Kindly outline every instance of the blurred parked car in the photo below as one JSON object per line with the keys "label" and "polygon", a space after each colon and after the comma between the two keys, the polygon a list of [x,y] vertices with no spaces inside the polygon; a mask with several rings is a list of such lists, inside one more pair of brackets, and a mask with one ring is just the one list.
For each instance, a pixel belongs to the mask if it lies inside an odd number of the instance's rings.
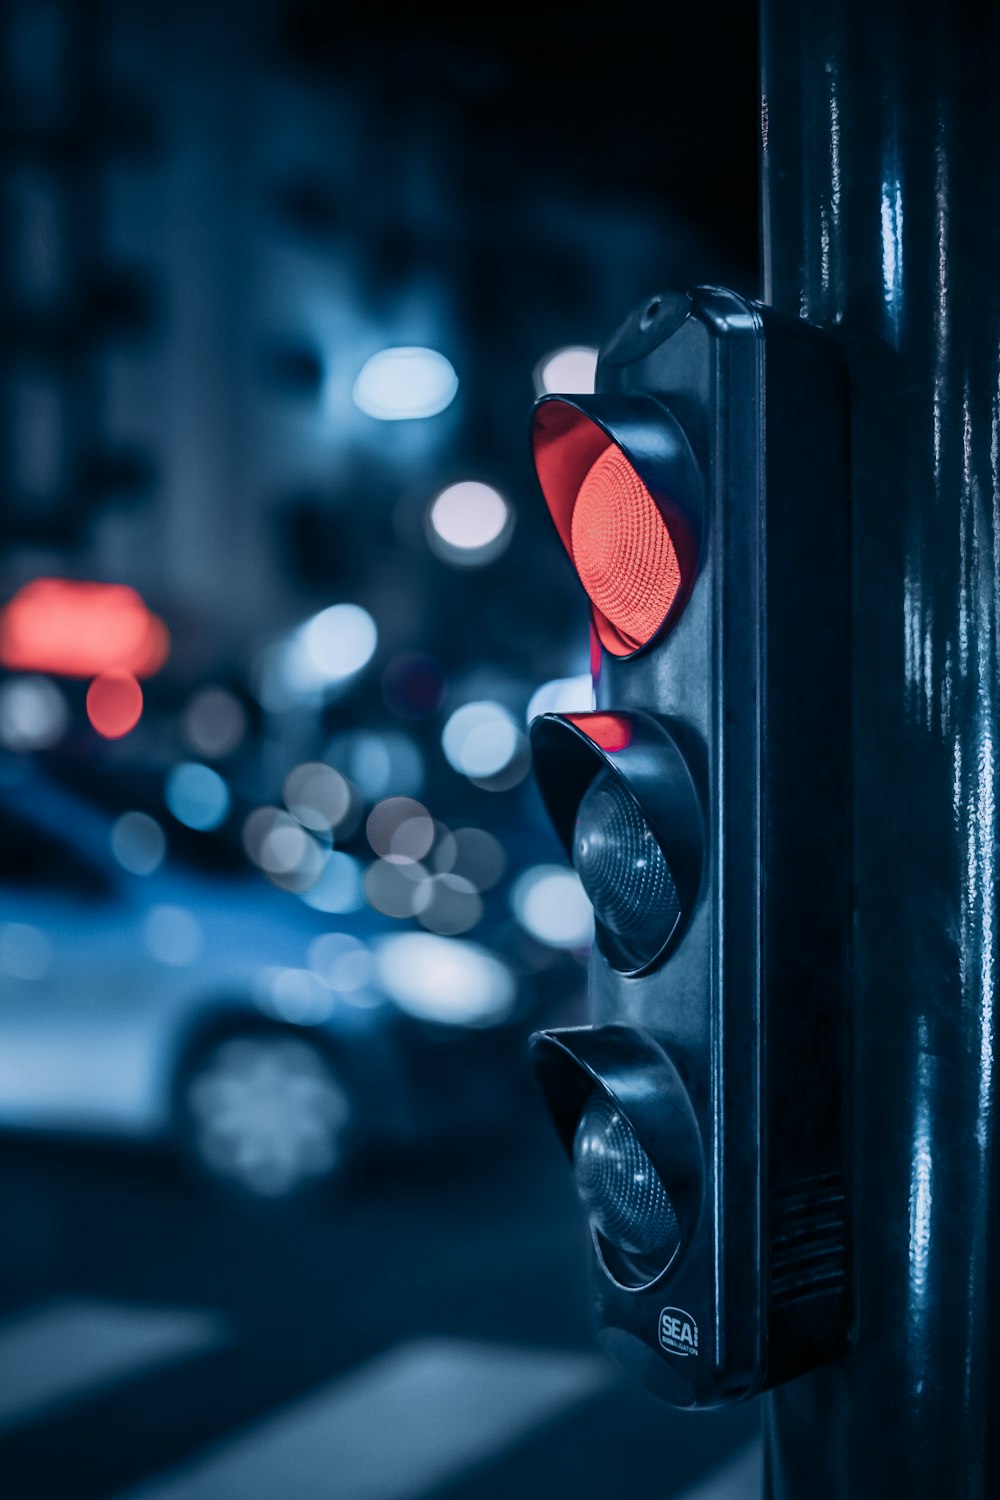
{"label": "blurred parked car", "polygon": [[[0,785],[0,1129],[173,1143],[202,1176],[244,1199],[286,1200],[312,1192],[369,1150],[496,1126],[518,1099],[524,1070],[524,1000],[509,966],[477,944],[406,929],[366,908],[339,919],[315,910],[251,872],[208,873],[170,851],[142,864],[140,835],[160,831],[152,819],[131,826],[28,766],[14,780]],[[122,841],[131,828],[132,854],[122,864]]]}

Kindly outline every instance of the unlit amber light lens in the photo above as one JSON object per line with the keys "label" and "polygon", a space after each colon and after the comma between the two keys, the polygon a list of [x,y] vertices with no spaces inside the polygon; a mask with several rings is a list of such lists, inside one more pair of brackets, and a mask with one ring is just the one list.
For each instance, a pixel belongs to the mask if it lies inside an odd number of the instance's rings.
{"label": "unlit amber light lens", "polygon": [[571,521],[572,559],[589,597],[614,628],[634,647],[646,644],[661,626],[681,585],[680,567],[667,525],[655,501],[620,449],[612,443],[595,461],[580,486]]}

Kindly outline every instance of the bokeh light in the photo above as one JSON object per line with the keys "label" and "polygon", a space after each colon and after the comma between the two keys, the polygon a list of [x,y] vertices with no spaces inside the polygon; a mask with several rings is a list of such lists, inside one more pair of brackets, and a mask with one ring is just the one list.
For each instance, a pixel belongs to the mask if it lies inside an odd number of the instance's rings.
{"label": "bokeh light", "polygon": [[590,712],[594,706],[593,680],[589,672],[575,676],[554,679],[541,684],[532,695],[527,708],[526,720],[529,724],[536,716],[546,713],[561,713]]}
{"label": "bokeh light", "polygon": [[509,542],[513,526],[513,512],[504,497],[493,487],[477,481],[462,481],[446,488],[433,501],[428,512],[428,538],[432,548],[443,560],[462,566],[482,566],[500,556]]}
{"label": "bokeh light", "polygon": [[434,821],[424,806],[413,799],[405,797],[391,797],[379,802],[369,815],[366,827],[367,837],[374,852],[389,861],[400,863],[420,861],[429,852],[435,837]]}
{"label": "bokeh light", "polygon": [[111,833],[111,847],[115,858],[122,867],[131,873],[142,876],[151,874],[161,865],[166,853],[166,838],[160,824],[151,816],[138,810],[125,812],[114,823]]}
{"label": "bokeh light", "polygon": [[318,686],[350,677],[362,669],[373,655],[377,644],[377,629],[371,615],[359,605],[344,603],[330,606],[317,614],[303,626],[298,637],[302,661]]}
{"label": "bokeh light", "polygon": [[527,739],[507,709],[490,699],[465,703],[448,717],[442,735],[442,748],[446,758],[453,768],[478,784],[493,790],[504,790],[522,780],[530,767]]}
{"label": "bokeh light", "polygon": [[357,938],[342,932],[330,932],[317,937],[309,946],[307,960],[310,968],[333,990],[342,995],[352,998],[372,984],[375,973],[374,957],[368,947]]}
{"label": "bokeh light", "polygon": [[384,421],[424,418],[439,414],[451,404],[458,390],[458,379],[453,367],[444,355],[432,349],[419,346],[400,346],[379,351],[368,359],[359,374],[353,388],[353,401],[365,414]]}
{"label": "bokeh light", "polygon": [[426,899],[423,889],[428,879],[428,870],[419,862],[398,862],[380,858],[373,862],[365,872],[364,881],[365,896],[370,906],[384,915],[398,919],[404,919],[415,916]]}
{"label": "bokeh light", "polygon": [[380,733],[367,730],[349,730],[333,737],[325,750],[325,758],[357,787],[366,799],[374,801],[391,794],[415,796],[421,789],[424,778],[424,759],[419,747],[410,736],[399,730],[391,730]]}
{"label": "bokeh light", "polygon": [[330,990],[316,974],[304,968],[274,966],[264,970],[259,980],[258,1003],[274,1016],[293,1025],[318,1025],[330,1019],[335,1006],[335,1000]]}
{"label": "bokeh light", "polygon": [[206,831],[217,828],[227,816],[230,805],[229,789],[221,776],[209,767],[198,763],[184,762],[174,767],[168,775],[165,791],[165,799],[172,814],[180,823],[195,830]]}
{"label": "bokeh light", "polygon": [[436,872],[456,875],[469,882],[476,891],[486,891],[495,885],[503,876],[506,866],[506,856],[502,846],[496,838],[484,830],[472,827],[467,827],[445,832],[434,851],[433,866]]}
{"label": "bokeh light", "polygon": [[470,930],[479,922],[483,913],[483,902],[474,885],[462,876],[445,873],[432,875],[422,884],[416,914],[421,925],[432,932],[444,935],[456,935]]}
{"label": "bokeh light", "polygon": [[316,885],[324,869],[328,854],[291,814],[275,806],[265,806],[250,813],[243,824],[242,841],[247,855],[273,882],[284,889],[302,893]]}
{"label": "bokeh light", "polygon": [[574,345],[555,350],[538,362],[534,374],[535,390],[540,395],[548,393],[577,394],[590,394],[594,392],[598,350],[588,346]]}
{"label": "bokeh light", "polygon": [[0,970],[12,978],[30,982],[38,981],[45,976],[51,966],[53,954],[51,941],[45,932],[33,924],[17,922],[0,923]]}
{"label": "bokeh light", "polygon": [[220,758],[231,754],[243,741],[247,728],[247,716],[243,705],[235,695],[222,687],[209,686],[200,690],[190,699],[184,711],[182,723],[183,732],[192,749],[202,755],[212,758]]}
{"label": "bokeh light", "polygon": [[301,899],[309,906],[316,910],[331,914],[342,915],[360,910],[365,905],[362,865],[355,857],[343,852],[335,850],[327,856],[317,882],[301,893]]}
{"label": "bokeh light", "polygon": [[107,739],[118,739],[129,733],[138,724],[143,708],[143,696],[141,687],[135,677],[128,673],[115,672],[103,674],[95,678],[88,690],[86,700],[88,718],[98,734]]}
{"label": "bokeh light", "polygon": [[170,904],[160,904],[151,908],[143,922],[143,935],[148,950],[153,958],[167,966],[184,967],[193,963],[202,953],[204,942],[202,928],[195,914],[187,908]]}
{"label": "bokeh light", "polygon": [[[339,772],[322,762],[306,762],[293,769],[286,778],[283,793],[286,806],[298,822],[315,833],[334,834],[351,821],[356,799],[352,786]],[[352,819],[357,826],[357,814]]]}
{"label": "bokeh light", "polygon": [[58,686],[47,677],[33,675],[6,680],[0,687],[0,744],[13,751],[26,752],[50,748],[61,740],[69,726],[69,712],[64,695]]}
{"label": "bokeh light", "polygon": [[282,712],[322,698],[345,686],[369,663],[377,648],[378,632],[372,616],[359,605],[344,603],[330,606],[308,620],[288,637],[265,650],[257,661],[256,688],[261,703],[269,711]]}
{"label": "bokeh light", "polygon": [[148,676],[160,669],[169,654],[170,638],[164,622],[150,611],[138,593],[128,585],[41,576],[22,586],[0,612],[0,662],[10,668],[53,672],[61,675],[85,678],[111,672]]}
{"label": "bokeh light", "polygon": [[382,938],[376,946],[376,969],[381,986],[400,1008],[422,1019],[459,1025],[491,1024],[503,1020],[512,1010],[516,994],[515,982],[508,967],[482,947],[462,940],[425,933],[405,933]]}
{"label": "bokeh light", "polygon": [[589,944],[593,937],[593,909],[574,870],[557,865],[538,865],[524,872],[513,884],[510,895],[511,907],[517,920],[530,935],[548,946],[566,949],[579,949]]}

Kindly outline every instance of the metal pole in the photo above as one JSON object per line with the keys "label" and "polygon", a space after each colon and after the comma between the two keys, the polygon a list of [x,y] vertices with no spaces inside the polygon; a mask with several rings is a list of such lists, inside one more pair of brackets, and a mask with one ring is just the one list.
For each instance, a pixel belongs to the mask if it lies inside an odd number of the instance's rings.
{"label": "metal pole", "polygon": [[995,1134],[1000,582],[1000,8],[871,0],[763,0],[762,59],[764,300],[832,328],[847,345],[852,385],[852,445],[855,931],[851,1097],[857,1342],[848,1358],[765,1398],[766,1493],[775,1498],[1000,1496],[997,1352],[1000,1348]]}

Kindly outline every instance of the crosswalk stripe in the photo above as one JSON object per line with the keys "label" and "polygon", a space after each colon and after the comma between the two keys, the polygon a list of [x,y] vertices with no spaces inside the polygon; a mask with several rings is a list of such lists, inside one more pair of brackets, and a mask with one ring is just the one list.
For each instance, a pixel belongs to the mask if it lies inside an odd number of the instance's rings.
{"label": "crosswalk stripe", "polygon": [[429,1338],[399,1345],[220,1445],[202,1458],[129,1490],[117,1500],[307,1500],[412,1500],[498,1453],[574,1405],[616,1383],[613,1367],[594,1356]]}
{"label": "crosswalk stripe", "polygon": [[85,1397],[165,1365],[178,1362],[231,1341],[225,1320],[214,1313],[81,1298],[60,1300],[31,1307],[0,1323],[0,1435]]}

